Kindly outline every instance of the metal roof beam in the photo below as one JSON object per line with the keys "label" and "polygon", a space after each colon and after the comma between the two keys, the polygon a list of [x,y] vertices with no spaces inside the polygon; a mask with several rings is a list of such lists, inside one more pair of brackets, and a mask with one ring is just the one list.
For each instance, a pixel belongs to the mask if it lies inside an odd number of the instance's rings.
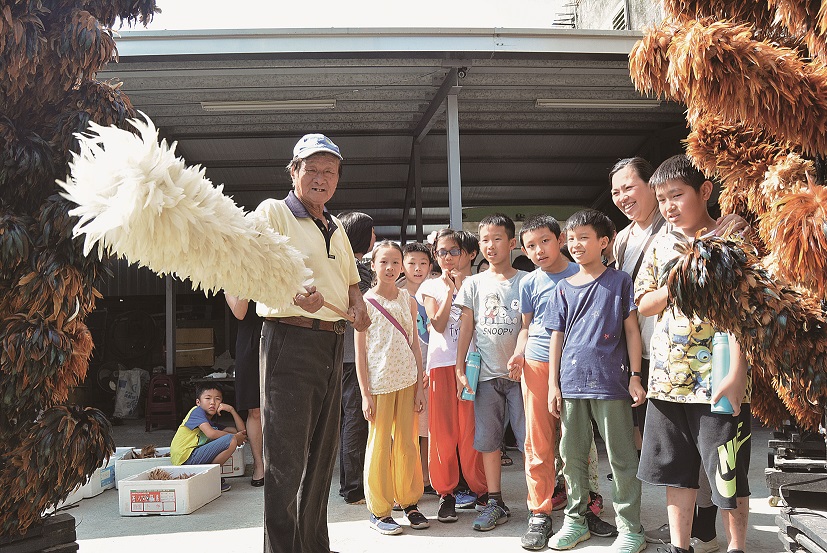
{"label": "metal roof beam", "polygon": [[419,122],[413,132],[414,140],[417,143],[421,143],[435,122],[437,115],[445,100],[455,87],[459,90],[458,81],[458,68],[451,68],[446,75],[440,87],[437,91]]}

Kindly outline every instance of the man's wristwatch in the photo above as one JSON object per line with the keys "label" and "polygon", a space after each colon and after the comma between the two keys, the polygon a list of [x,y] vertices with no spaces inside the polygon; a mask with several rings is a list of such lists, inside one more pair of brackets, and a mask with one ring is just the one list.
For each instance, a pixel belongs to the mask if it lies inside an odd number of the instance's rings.
{"label": "man's wristwatch", "polygon": [[631,371],[630,374],[630,378],[633,377],[643,378],[642,377],[641,372],[637,372]]}

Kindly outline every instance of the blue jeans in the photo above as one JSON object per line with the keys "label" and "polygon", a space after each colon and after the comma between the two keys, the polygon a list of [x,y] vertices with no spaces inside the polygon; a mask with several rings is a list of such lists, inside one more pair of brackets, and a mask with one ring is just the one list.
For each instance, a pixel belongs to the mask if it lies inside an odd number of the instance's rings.
{"label": "blue jeans", "polygon": [[214,459],[222,452],[228,448],[233,437],[233,434],[227,434],[215,440],[206,443],[201,446],[195,448],[191,453],[189,458],[183,463],[189,465],[212,464]]}

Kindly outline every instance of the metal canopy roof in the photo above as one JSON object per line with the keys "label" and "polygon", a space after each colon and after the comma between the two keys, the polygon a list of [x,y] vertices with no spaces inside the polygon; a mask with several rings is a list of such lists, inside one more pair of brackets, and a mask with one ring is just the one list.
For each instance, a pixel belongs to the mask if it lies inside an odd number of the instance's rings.
{"label": "metal canopy roof", "polygon": [[[344,174],[329,208],[334,212],[357,209],[373,215],[379,236],[398,239],[405,205],[408,209],[408,236],[413,235],[415,201],[412,144],[419,142],[422,219],[426,230],[448,224],[448,171],[445,106],[446,94],[457,94],[463,207],[552,206],[602,206],[607,201],[607,171],[618,158],[641,154],[657,162],[663,147],[670,152],[686,133],[682,106],[665,103],[644,108],[610,107],[617,101],[640,100],[630,81],[627,56],[639,33],[562,30],[450,29],[324,29],[316,30],[182,31],[125,32],[116,40],[121,60],[100,74],[100,78],[120,80],[135,107],[147,113],[188,163],[205,165],[208,177],[249,210],[268,197],[283,197],[291,186],[285,168],[297,138],[312,131],[327,134],[339,145],[345,158]],[[335,108],[267,111],[206,111],[201,102],[284,101],[288,100],[335,100]],[[538,98],[602,102],[593,108],[545,108],[535,105]]]}

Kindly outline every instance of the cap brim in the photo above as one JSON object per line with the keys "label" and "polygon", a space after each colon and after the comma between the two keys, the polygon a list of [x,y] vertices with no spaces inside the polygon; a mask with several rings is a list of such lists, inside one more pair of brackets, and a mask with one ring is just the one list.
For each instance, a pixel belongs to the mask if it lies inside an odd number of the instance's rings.
{"label": "cap brim", "polygon": [[328,153],[337,157],[338,159],[343,160],[341,154],[329,148],[320,147],[318,148],[307,148],[300,152],[297,156],[300,159],[304,159],[314,154],[319,153]]}

